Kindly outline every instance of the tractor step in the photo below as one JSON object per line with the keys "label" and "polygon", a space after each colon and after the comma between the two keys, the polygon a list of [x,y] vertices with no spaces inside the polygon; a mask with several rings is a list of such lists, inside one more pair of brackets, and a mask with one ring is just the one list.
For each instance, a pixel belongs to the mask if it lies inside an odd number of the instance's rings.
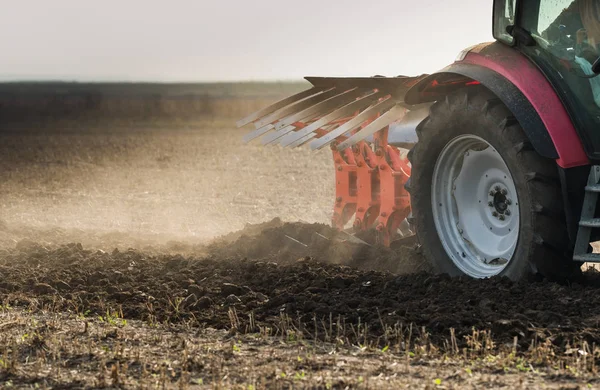
{"label": "tractor step", "polygon": [[600,166],[595,165],[591,167],[587,185],[585,188],[585,193],[577,235],[574,249],[573,260],[583,262],[600,263],[600,254],[588,253],[588,250],[592,233],[592,229],[600,228],[600,218],[595,218],[596,209],[598,198],[600,191]]}
{"label": "tractor step", "polygon": [[598,263],[600,263],[600,254],[596,253],[586,253],[588,254],[574,256],[574,260],[579,262]]}
{"label": "tractor step", "polygon": [[593,218],[595,219],[586,220],[582,220],[579,222],[579,226],[581,227],[596,228],[600,228],[600,218]]}
{"label": "tractor step", "polygon": [[600,193],[600,185],[589,185],[585,187],[585,191],[587,192]]}

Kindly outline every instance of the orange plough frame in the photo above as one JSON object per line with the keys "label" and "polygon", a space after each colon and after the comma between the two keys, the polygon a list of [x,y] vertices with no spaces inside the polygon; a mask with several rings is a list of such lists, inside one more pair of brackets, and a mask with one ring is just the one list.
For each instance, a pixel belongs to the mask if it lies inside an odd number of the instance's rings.
{"label": "orange plough frame", "polygon": [[392,78],[306,78],[313,86],[309,89],[279,101],[238,121],[238,128],[252,123],[256,128],[244,137],[245,143],[264,136],[263,144],[279,144],[284,147],[298,147],[309,144],[314,151],[330,145],[334,161],[336,197],[333,207],[332,226],[345,231],[354,216],[352,227],[355,233],[375,230],[378,243],[388,246],[397,238],[404,238],[409,233],[406,222],[411,213],[410,196],[404,188],[411,174],[411,167],[406,156],[407,150],[398,148],[388,143],[389,126],[400,120],[413,108],[403,101],[406,91],[424,76],[412,77],[399,76]]}
{"label": "orange plough frame", "polygon": [[332,226],[342,231],[354,215],[353,227],[355,231],[365,231],[374,227],[379,233],[380,243],[388,247],[392,240],[397,236],[397,232],[402,222],[410,215],[411,209],[410,196],[404,187],[410,176],[411,172],[410,164],[407,159],[398,148],[387,144],[387,137],[388,127],[374,134],[374,150],[368,142],[361,141],[352,147],[338,151],[333,143],[332,148],[335,169],[336,195],[332,220]]}

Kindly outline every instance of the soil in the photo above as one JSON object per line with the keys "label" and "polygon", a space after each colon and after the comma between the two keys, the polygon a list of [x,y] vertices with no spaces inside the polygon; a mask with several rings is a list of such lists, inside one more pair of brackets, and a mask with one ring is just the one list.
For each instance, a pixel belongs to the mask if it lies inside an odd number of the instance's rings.
{"label": "soil", "polygon": [[330,156],[263,148],[243,164],[240,143],[242,133],[220,128],[195,134],[191,131],[106,133],[9,134],[0,143],[0,211],[0,383],[28,389],[40,384],[51,388],[152,387],[296,388],[467,387],[594,387],[600,360],[600,274],[591,268],[569,286],[534,280],[517,283],[505,279],[475,280],[432,274],[415,246],[405,242],[386,249],[371,241],[367,245],[327,226],[331,197]]}
{"label": "soil", "polygon": [[[397,360],[407,351],[438,351],[438,356],[476,355],[493,356],[509,353],[529,357],[538,369],[546,367],[549,356],[567,357],[575,351],[593,351],[590,360],[594,365],[600,354],[594,347],[600,343],[600,274],[593,270],[587,271],[577,283],[567,286],[536,281],[515,283],[505,278],[486,280],[458,279],[432,274],[425,269],[403,274],[370,270],[369,258],[380,267],[391,259],[406,265],[419,258],[418,248],[408,246],[383,252],[383,263],[374,254],[377,249],[342,241],[326,246],[313,245],[314,232],[334,238],[335,232],[321,224],[281,223],[275,220],[261,226],[248,225],[246,230],[217,240],[204,248],[202,255],[152,254],[133,249],[107,251],[86,249],[79,243],[46,247],[30,240],[20,240],[14,248],[0,251],[0,296],[3,308],[23,308],[32,313],[60,313],[68,321],[77,318],[100,326],[104,338],[138,332],[132,327],[106,327],[105,322],[131,321],[146,334],[149,328],[170,329],[180,335],[183,329],[213,329],[205,342],[222,343],[273,345],[272,338],[290,341],[306,340],[312,349],[327,349],[324,345],[332,344],[343,351],[345,346],[364,345],[374,352],[393,348]],[[16,383],[29,381],[7,370],[0,378]],[[193,369],[187,374],[216,379],[201,369]],[[297,366],[309,372],[327,368],[317,363],[316,367]],[[541,347],[544,351],[537,362],[532,358]],[[15,349],[7,344],[0,352],[6,354]],[[98,355],[92,373],[101,368]],[[180,380],[183,368],[179,367],[178,376],[168,383]],[[248,379],[241,376],[231,383],[238,384]],[[309,243],[302,246],[285,236]],[[62,344],[66,355],[76,353]],[[130,372],[131,380],[140,380],[140,376]],[[499,368],[483,367],[482,373]],[[436,363],[444,371],[448,363]],[[110,370],[105,369],[106,378],[111,378]],[[333,252],[336,263],[329,262]],[[241,375],[230,367],[232,375]],[[197,336],[189,335],[190,340],[198,340]],[[280,358],[288,353],[282,348]],[[160,355],[160,347],[152,353]],[[0,321],[0,326],[12,323]]]}
{"label": "soil", "polygon": [[[232,329],[230,310],[235,309],[239,319],[238,330],[247,331],[251,325],[248,318],[252,314],[256,332],[259,327],[279,328],[284,314],[307,337],[333,337],[326,331],[331,328],[346,335],[351,343],[357,343],[362,335],[349,335],[346,328],[361,323],[369,328],[367,338],[382,347],[402,341],[406,334],[389,335],[390,328],[412,326],[412,337],[418,338],[423,326],[429,332],[432,345],[443,349],[450,338],[450,328],[454,328],[459,348],[467,347],[465,337],[472,334],[473,329],[491,330],[495,343],[510,345],[517,336],[518,351],[526,351],[532,344],[548,342],[561,354],[574,343],[586,341],[589,345],[600,344],[600,275],[592,269],[577,283],[567,286],[533,281],[514,283],[503,277],[484,281],[449,277],[422,272],[404,274],[377,271],[361,261],[369,261],[369,250],[358,251],[357,244],[340,243],[323,247],[311,247],[310,233],[332,233],[326,226],[289,223],[278,227],[270,227],[257,234],[240,236],[236,241],[209,244],[205,256],[151,255],[132,249],[125,251],[88,250],[77,243],[48,248],[27,240],[20,241],[14,249],[0,251],[0,296],[11,306],[29,305],[31,301],[78,313],[89,311],[96,314],[117,311],[128,319],[175,323],[194,320],[203,325],[220,329]],[[384,263],[394,258],[398,263],[417,256],[416,249],[407,247],[381,255]],[[308,242],[309,247],[293,248],[300,245],[285,236]],[[345,245],[346,257],[339,254]],[[336,265],[329,261],[337,257]],[[378,257],[371,257],[377,265]]]}

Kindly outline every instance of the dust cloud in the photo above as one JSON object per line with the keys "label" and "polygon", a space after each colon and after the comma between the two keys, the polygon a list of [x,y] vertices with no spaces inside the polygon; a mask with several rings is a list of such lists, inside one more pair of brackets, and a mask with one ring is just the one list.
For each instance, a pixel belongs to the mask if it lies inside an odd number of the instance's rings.
{"label": "dust cloud", "polygon": [[179,125],[148,128],[141,125],[119,126],[97,123],[65,128],[58,127],[38,129],[34,126],[0,132],[0,245],[12,247],[23,238],[59,244],[76,241],[88,246],[140,247],[165,244],[172,240],[200,245],[216,237],[242,228],[248,223],[255,224],[279,217],[286,221],[299,221],[329,223],[333,197],[333,165],[329,151],[315,152],[304,149],[293,150],[241,143],[245,130],[236,130],[232,121],[201,121]]}

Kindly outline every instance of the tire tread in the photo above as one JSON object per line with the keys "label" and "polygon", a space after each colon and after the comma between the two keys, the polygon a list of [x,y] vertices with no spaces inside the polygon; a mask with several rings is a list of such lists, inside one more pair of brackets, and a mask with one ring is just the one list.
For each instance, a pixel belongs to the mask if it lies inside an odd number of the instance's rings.
{"label": "tire tread", "polygon": [[[517,161],[523,172],[531,199],[533,240],[528,259],[532,273],[539,273],[552,280],[561,280],[574,276],[579,266],[569,258],[572,245],[568,238],[557,167],[553,160],[544,158],[537,154],[519,123],[502,101],[485,88],[477,86],[467,88],[448,96],[444,99],[433,104],[430,109],[430,115],[417,128],[418,141],[407,157],[413,166],[411,179],[406,185],[407,190],[414,196],[421,196],[423,184],[419,184],[427,179],[418,167],[428,159],[428,145],[436,145],[437,132],[453,120],[453,113],[461,114],[466,103],[468,112],[481,112],[492,123],[498,123],[503,138],[509,141],[516,154]],[[427,224],[428,228],[422,227],[420,235],[437,235],[434,227],[433,232],[427,231],[432,228]],[[424,222],[425,216],[420,214],[418,210],[413,210],[417,224]],[[420,237],[421,244],[426,245]]]}

